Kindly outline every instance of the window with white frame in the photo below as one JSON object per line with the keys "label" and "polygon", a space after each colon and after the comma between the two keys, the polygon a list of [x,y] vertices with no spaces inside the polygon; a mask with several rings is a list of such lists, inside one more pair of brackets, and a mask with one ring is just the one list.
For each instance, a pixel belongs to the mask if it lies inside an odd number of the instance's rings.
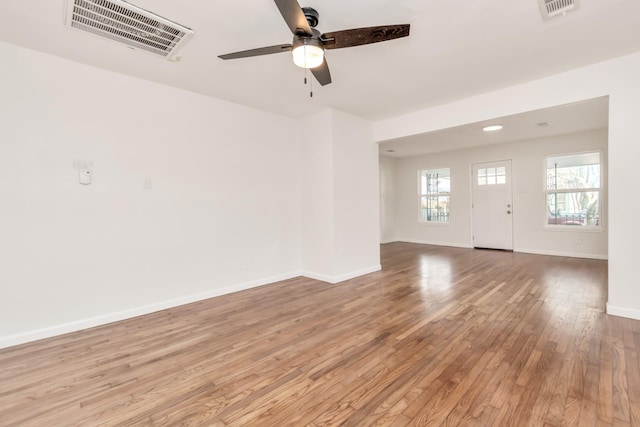
{"label": "window with white frame", "polygon": [[583,153],[546,157],[546,224],[550,226],[578,226],[597,227],[601,226],[601,157],[599,152]]}
{"label": "window with white frame", "polygon": [[450,168],[441,168],[439,169],[431,169],[421,170],[419,180],[420,213],[419,220],[422,222],[437,223],[448,223],[450,220],[450,193],[451,189]]}
{"label": "window with white frame", "polygon": [[506,167],[502,166],[501,167],[479,168],[477,172],[477,184],[480,186],[491,185],[495,185],[506,184]]}

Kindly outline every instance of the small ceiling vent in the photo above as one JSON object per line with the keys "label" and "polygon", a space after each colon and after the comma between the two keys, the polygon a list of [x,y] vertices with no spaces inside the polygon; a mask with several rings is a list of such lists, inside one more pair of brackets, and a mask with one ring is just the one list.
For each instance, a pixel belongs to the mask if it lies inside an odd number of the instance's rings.
{"label": "small ceiling vent", "polygon": [[542,15],[545,20],[553,17],[559,15],[564,15],[569,11],[573,10],[577,8],[580,0],[539,0]]}
{"label": "small ceiling vent", "polygon": [[91,33],[98,36],[112,40],[174,60],[178,51],[188,40],[195,33],[190,29],[145,10],[139,8],[120,0],[68,0],[67,26]]}

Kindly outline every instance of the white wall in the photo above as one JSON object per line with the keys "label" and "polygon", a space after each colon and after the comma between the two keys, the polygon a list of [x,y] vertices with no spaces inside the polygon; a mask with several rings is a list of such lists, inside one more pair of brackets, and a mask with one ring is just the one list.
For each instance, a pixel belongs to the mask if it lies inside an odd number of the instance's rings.
{"label": "white wall", "polygon": [[379,172],[380,176],[379,182],[380,194],[380,227],[381,243],[385,243],[397,241],[396,224],[396,218],[395,214],[396,208],[395,185],[396,163],[395,159],[389,156],[379,155],[379,162],[380,168]]}
{"label": "white wall", "polygon": [[334,149],[333,154],[335,203],[334,207],[336,246],[334,255],[336,260],[336,273],[339,281],[370,272],[380,270],[379,229],[380,217],[378,184],[379,180],[378,147],[373,141],[372,122],[335,110],[333,110],[333,131]]}
{"label": "white wall", "polygon": [[[524,252],[605,259],[607,255],[607,241],[606,214],[607,210],[606,177],[606,167],[603,168],[603,189],[601,195],[601,204],[604,215],[604,226],[602,231],[586,231],[578,229],[550,229],[544,225],[546,211],[545,198],[545,156],[586,151],[599,151],[603,154],[602,164],[606,166],[607,130],[602,130],[544,138],[420,156],[396,159],[395,187],[395,234],[398,240],[451,246],[472,247],[471,208],[471,164],[476,163],[512,159],[513,207],[513,236],[514,250]],[[452,184],[451,197],[451,222],[447,224],[430,224],[418,222],[417,171],[421,169],[432,169],[450,167]]]}
{"label": "white wall", "polygon": [[635,196],[634,177],[640,155],[640,84],[640,52],[505,89],[473,97],[453,103],[374,123],[374,140],[381,141],[441,129],[602,96],[609,96],[609,218],[608,222],[609,238],[608,246],[609,260],[609,290],[607,310],[612,314],[640,319],[640,288],[637,284],[637,243],[640,239],[640,227],[634,217],[640,206]]}
{"label": "white wall", "polygon": [[380,269],[379,240],[378,147],[372,140],[372,123],[336,110],[329,110],[310,117],[302,121],[302,159],[303,193],[302,222],[303,272],[307,276],[334,283]]}
{"label": "white wall", "polygon": [[[151,311],[296,275],[300,273],[300,165],[299,124],[294,120],[91,67],[9,45],[0,42],[0,193],[1,197],[0,248],[0,347]],[[94,161],[94,184],[80,186],[73,159]],[[143,190],[145,176],[150,178],[153,189]]]}
{"label": "white wall", "polygon": [[332,253],[335,243],[333,210],[334,212],[333,170],[332,111],[328,110],[302,120],[301,133],[302,148],[301,157],[302,183],[302,205],[301,209],[304,226],[302,230],[302,239],[303,269],[308,275],[318,278],[324,275],[331,278],[334,274],[334,266]]}

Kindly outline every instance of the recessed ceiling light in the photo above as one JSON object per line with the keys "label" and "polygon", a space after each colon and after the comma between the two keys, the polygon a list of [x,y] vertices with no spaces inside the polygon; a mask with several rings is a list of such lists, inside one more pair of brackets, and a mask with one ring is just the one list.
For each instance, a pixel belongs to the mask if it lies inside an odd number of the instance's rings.
{"label": "recessed ceiling light", "polygon": [[502,125],[497,124],[495,125],[490,125],[483,127],[482,131],[489,132],[500,130],[504,128],[503,127]]}

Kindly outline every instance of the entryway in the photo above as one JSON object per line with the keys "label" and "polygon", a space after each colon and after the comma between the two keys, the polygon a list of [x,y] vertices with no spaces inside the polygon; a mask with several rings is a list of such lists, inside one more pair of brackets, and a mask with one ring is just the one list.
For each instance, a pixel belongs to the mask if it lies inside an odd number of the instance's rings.
{"label": "entryway", "polygon": [[511,160],[472,164],[472,222],[473,246],[477,248],[484,248],[508,250],[513,250],[513,207],[511,169]]}

